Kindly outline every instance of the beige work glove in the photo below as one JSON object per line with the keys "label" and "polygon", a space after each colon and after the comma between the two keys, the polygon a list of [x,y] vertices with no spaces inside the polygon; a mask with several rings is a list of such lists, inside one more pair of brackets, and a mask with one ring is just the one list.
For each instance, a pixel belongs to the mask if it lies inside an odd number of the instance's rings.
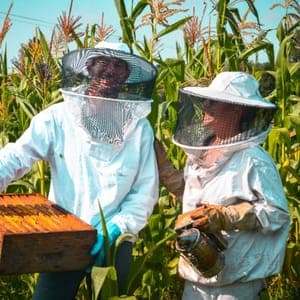
{"label": "beige work glove", "polygon": [[184,186],[183,172],[182,170],[178,170],[167,160],[166,156],[166,152],[162,144],[157,140],[156,139],[154,144],[160,179],[163,184],[168,190],[171,193],[179,199],[181,199],[183,194]]}
{"label": "beige work glove", "polygon": [[229,206],[227,207],[219,205],[202,205],[194,210],[186,213],[179,216],[175,224],[175,230],[179,230],[187,226],[190,227],[195,227],[201,230],[213,233],[219,232],[222,230],[229,231],[237,229],[240,230],[252,230],[258,227],[259,224],[251,204],[247,202],[243,202],[238,204]]}

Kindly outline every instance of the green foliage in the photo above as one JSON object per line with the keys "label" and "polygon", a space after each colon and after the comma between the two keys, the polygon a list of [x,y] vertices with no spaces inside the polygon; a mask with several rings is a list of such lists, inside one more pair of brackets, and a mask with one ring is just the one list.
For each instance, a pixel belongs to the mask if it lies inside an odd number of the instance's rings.
{"label": "green foliage", "polygon": [[[259,15],[254,2],[246,0],[248,11],[243,17],[235,5],[236,1],[225,0],[213,1],[214,11],[217,15],[215,27],[210,24],[205,30],[199,33],[194,31],[196,39],[192,44],[187,29],[194,22],[193,16],[186,15],[175,22],[171,21],[169,16],[185,11],[171,7],[181,1],[176,1],[169,3],[164,2],[167,6],[166,10],[156,11],[149,1],[114,1],[119,16],[122,33],[122,39],[131,49],[158,66],[158,75],[153,96],[154,101],[149,119],[157,137],[167,149],[167,157],[177,169],[182,169],[185,162],[185,153],[171,142],[177,121],[178,99],[178,90],[185,85],[206,85],[220,72],[226,70],[240,70],[249,72],[259,79],[267,74],[274,79],[275,85],[264,87],[264,94],[278,106],[272,130],[264,146],[272,156],[278,167],[291,211],[291,226],[284,266],[281,274],[268,279],[269,287],[261,299],[295,299],[299,297],[300,279],[300,213],[299,209],[300,155],[300,63],[296,58],[295,51],[299,34],[299,20],[293,12],[300,8],[296,1],[284,1],[285,14],[278,24],[277,33],[279,52],[275,59],[273,45],[265,38],[269,30],[261,30]],[[86,27],[85,35],[78,31],[77,20],[69,16],[74,25],[65,36],[62,49],[55,53],[53,47],[54,41],[48,42],[41,31],[37,30],[34,39],[20,49],[21,54],[12,71],[8,71],[6,48],[0,55],[0,148],[9,142],[15,141],[29,125],[31,118],[46,107],[62,100],[59,90],[61,85],[60,70],[60,59],[62,54],[67,52],[72,41],[79,47],[93,46],[96,41],[96,25]],[[174,248],[175,233],[172,229],[177,216],[181,210],[181,203],[172,198],[164,187],[161,187],[159,201],[145,228],[141,231],[134,245],[133,262],[126,286],[126,294],[123,299],[179,299],[183,288],[183,282],[177,274],[178,255]],[[38,162],[26,176],[10,185],[4,192],[37,192],[47,195],[49,188],[50,176],[48,166],[45,162]],[[36,274],[17,276],[0,276],[0,299],[31,299],[36,280]],[[116,274],[114,267],[114,257],[119,240],[114,248],[106,251],[111,254],[107,268],[93,268],[92,273],[94,280],[94,299],[102,291],[108,299],[119,299]],[[167,36],[182,29],[184,30],[183,46],[176,41],[177,57],[162,59],[158,51],[160,42]],[[245,26],[248,12],[252,14],[257,22],[258,34],[252,32],[255,38],[248,42],[241,27]],[[263,70],[249,59],[265,51],[268,59],[267,66]],[[88,295],[86,283],[82,283],[76,300],[88,299]],[[141,26],[148,26],[149,32],[141,38],[137,37]],[[151,22],[141,23],[142,17]]]}
{"label": "green foliage", "polygon": [[104,215],[100,202],[98,202],[100,215],[99,217],[101,221],[104,239],[105,255],[105,267],[93,266],[91,271],[92,293],[92,300],[97,300],[101,294],[102,299],[111,299],[113,296],[115,300],[119,295],[119,290],[115,265],[115,260],[118,248],[122,242],[127,240],[130,241],[135,237],[130,233],[125,233],[118,237],[114,244],[110,247],[109,236]]}
{"label": "green foliage", "polygon": [[110,297],[114,297],[118,295],[117,276],[115,268],[112,266],[108,267],[94,267],[93,266],[91,275],[92,277],[92,300],[97,300],[100,293],[101,292],[102,297],[105,299],[109,299]]}
{"label": "green foliage", "polygon": [[33,292],[34,287],[36,283],[36,275],[26,274],[24,275],[17,276],[11,275],[1,276],[0,279],[0,298],[4,300],[18,300],[31,299]]}
{"label": "green foliage", "polygon": [[158,203],[146,227],[140,232],[139,237],[135,245],[133,256],[133,263],[128,277],[127,290],[127,295],[134,295],[139,299],[175,299],[174,295],[180,295],[182,291],[182,281],[177,277],[176,270],[178,255],[174,248],[174,241],[176,234],[172,229],[179,210],[178,203],[174,202],[165,189],[162,189],[162,193]]}

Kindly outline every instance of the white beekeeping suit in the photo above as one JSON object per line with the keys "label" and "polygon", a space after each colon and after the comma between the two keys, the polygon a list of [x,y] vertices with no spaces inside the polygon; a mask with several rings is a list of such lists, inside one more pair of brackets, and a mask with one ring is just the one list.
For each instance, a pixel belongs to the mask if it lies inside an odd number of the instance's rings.
{"label": "white beekeeping suit", "polygon": [[[182,255],[179,265],[179,273],[186,281],[183,299],[258,299],[258,293],[264,286],[264,278],[280,272],[283,264],[290,220],[288,206],[276,166],[270,156],[261,146],[268,134],[271,120],[275,111],[275,105],[262,98],[258,90],[258,82],[251,76],[242,72],[225,72],[218,75],[208,87],[185,87],[180,92],[180,105],[177,129],[174,136],[174,142],[185,150],[188,156],[184,172],[185,186],[183,197],[183,215],[193,221],[194,226],[205,232],[221,234],[227,244],[227,248],[224,252],[225,260],[223,269],[211,277],[206,276],[186,259]],[[183,218],[179,218],[176,227],[181,228]]]}
{"label": "white beekeeping suit", "polygon": [[[11,182],[21,177],[28,172],[36,161],[43,160],[48,161],[51,172],[51,182],[49,199],[93,226],[97,229],[97,240],[89,252],[94,258],[94,266],[105,266],[105,255],[104,238],[98,203],[101,205],[105,218],[110,245],[114,242],[121,233],[128,232],[136,234],[145,226],[154,206],[158,199],[158,172],[153,144],[154,136],[150,123],[146,118],[151,108],[151,96],[156,76],[156,70],[153,65],[142,58],[124,51],[124,44],[101,43],[95,48],[85,48],[70,52],[62,59],[63,95],[64,101],[48,108],[38,114],[33,118],[29,127],[17,141],[6,145],[0,152],[0,192]],[[91,266],[86,269],[69,272],[47,272],[39,274],[33,298],[34,300],[75,299],[81,281],[90,276]],[[126,277],[130,268],[132,244],[128,240],[118,247],[115,262],[120,294],[125,287]]]}
{"label": "white beekeeping suit", "polygon": [[[154,135],[150,124],[146,117],[149,113],[151,108],[151,93],[156,75],[156,69],[149,63],[140,57],[131,54],[124,51],[124,44],[100,43],[97,48],[80,49],[71,52],[63,58],[63,84],[62,93],[65,100],[61,103],[55,104],[41,112],[33,118],[29,127],[21,137],[14,143],[10,143],[0,150],[0,188],[1,192],[12,180],[20,178],[29,171],[34,163],[39,160],[44,160],[49,163],[51,171],[51,183],[49,199],[76,215],[83,220],[95,226],[100,225],[98,199],[101,203],[107,222],[112,222],[118,225],[122,232],[131,232],[135,234],[144,227],[158,198],[158,181],[156,161],[153,146]],[[88,69],[88,60],[99,57],[116,57],[125,61],[129,67],[129,74],[127,79],[120,89],[117,98],[100,97],[88,94],[88,90],[92,79]]]}

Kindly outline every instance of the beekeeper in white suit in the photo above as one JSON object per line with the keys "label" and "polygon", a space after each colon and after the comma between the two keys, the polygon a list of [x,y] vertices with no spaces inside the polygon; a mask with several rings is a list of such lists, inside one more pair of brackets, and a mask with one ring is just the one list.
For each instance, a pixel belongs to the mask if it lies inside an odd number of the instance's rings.
{"label": "beekeeper in white suit", "polygon": [[[98,202],[99,200],[105,216],[111,243],[122,233],[129,232],[136,234],[144,227],[158,198],[158,178],[156,161],[153,146],[154,135],[150,123],[146,118],[151,108],[151,95],[156,75],[156,70],[153,65],[140,57],[129,53],[127,46],[121,43],[113,43],[101,42],[96,48],[80,49],[71,52],[63,58],[63,102],[53,105],[35,116],[29,127],[15,143],[10,143],[0,150],[0,188],[1,192],[13,180],[21,177],[28,172],[36,161],[44,160],[49,163],[51,171],[51,183],[49,199],[96,228],[98,232],[98,239],[91,252],[97,259],[97,263],[102,265],[104,261],[103,239]],[[34,299],[74,299],[81,281],[86,274],[85,269],[74,272],[46,273],[40,275],[35,292]],[[130,246],[126,246],[123,250],[119,273],[123,280],[131,257]]]}
{"label": "beekeeper in white suit", "polygon": [[[195,235],[185,234],[181,243],[191,253],[182,253],[179,264],[179,273],[186,280],[183,296],[184,300],[209,299],[231,299],[248,300],[259,299],[259,293],[265,286],[265,279],[269,276],[280,272],[283,264],[290,220],[288,206],[276,166],[267,152],[260,146],[265,140],[270,129],[270,124],[276,107],[260,95],[258,82],[251,76],[242,72],[223,72],[218,75],[208,87],[187,87],[180,90],[180,104],[177,129],[173,141],[187,153],[187,160],[184,172],[185,186],[183,197],[183,214],[179,216],[175,226],[179,232],[187,232],[190,227],[200,229],[200,234],[221,235],[225,242],[225,249],[216,249],[224,255],[224,261],[216,259],[210,269],[197,269],[197,264],[207,267],[213,257],[206,249],[201,249],[202,245],[198,243]],[[205,253],[206,257],[197,257],[197,253]]]}

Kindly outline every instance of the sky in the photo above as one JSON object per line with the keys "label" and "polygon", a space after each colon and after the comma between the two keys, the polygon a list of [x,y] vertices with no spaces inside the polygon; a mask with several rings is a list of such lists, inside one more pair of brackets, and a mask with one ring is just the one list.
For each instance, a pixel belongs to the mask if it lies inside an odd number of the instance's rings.
{"label": "sky", "polygon": [[[21,44],[26,43],[34,36],[35,29],[39,27],[49,40],[53,28],[57,22],[57,18],[64,12],[68,13],[69,7],[71,0],[53,0],[49,1],[33,0],[0,0],[0,28],[2,27],[3,21],[10,4],[14,3],[10,15],[12,25],[3,42],[2,48],[7,47],[7,51],[9,60],[16,57]],[[109,39],[110,42],[118,41],[121,36],[118,14],[113,0],[74,0],[72,14],[75,17],[81,16],[80,22],[84,27],[88,24],[100,23],[100,18],[103,11],[105,15],[104,20],[105,25],[113,25],[115,32]],[[272,1],[274,0],[256,0],[255,2],[261,21],[266,29],[274,28],[278,23],[282,16],[283,11],[279,9],[270,10],[272,3],[282,2],[282,0]],[[163,56],[174,57],[175,53],[175,39],[181,40],[183,39],[177,36],[170,36],[168,41],[162,44],[164,51]],[[196,15],[200,20],[203,7],[204,0],[186,0],[182,7],[190,9],[190,13],[194,7],[196,11]],[[275,52],[276,46],[275,29],[266,36],[275,44]],[[188,13],[182,13],[177,16],[181,18],[185,17]],[[4,51],[0,47],[0,52]],[[131,4],[131,0],[127,1]],[[172,2],[169,0],[166,3]]]}

